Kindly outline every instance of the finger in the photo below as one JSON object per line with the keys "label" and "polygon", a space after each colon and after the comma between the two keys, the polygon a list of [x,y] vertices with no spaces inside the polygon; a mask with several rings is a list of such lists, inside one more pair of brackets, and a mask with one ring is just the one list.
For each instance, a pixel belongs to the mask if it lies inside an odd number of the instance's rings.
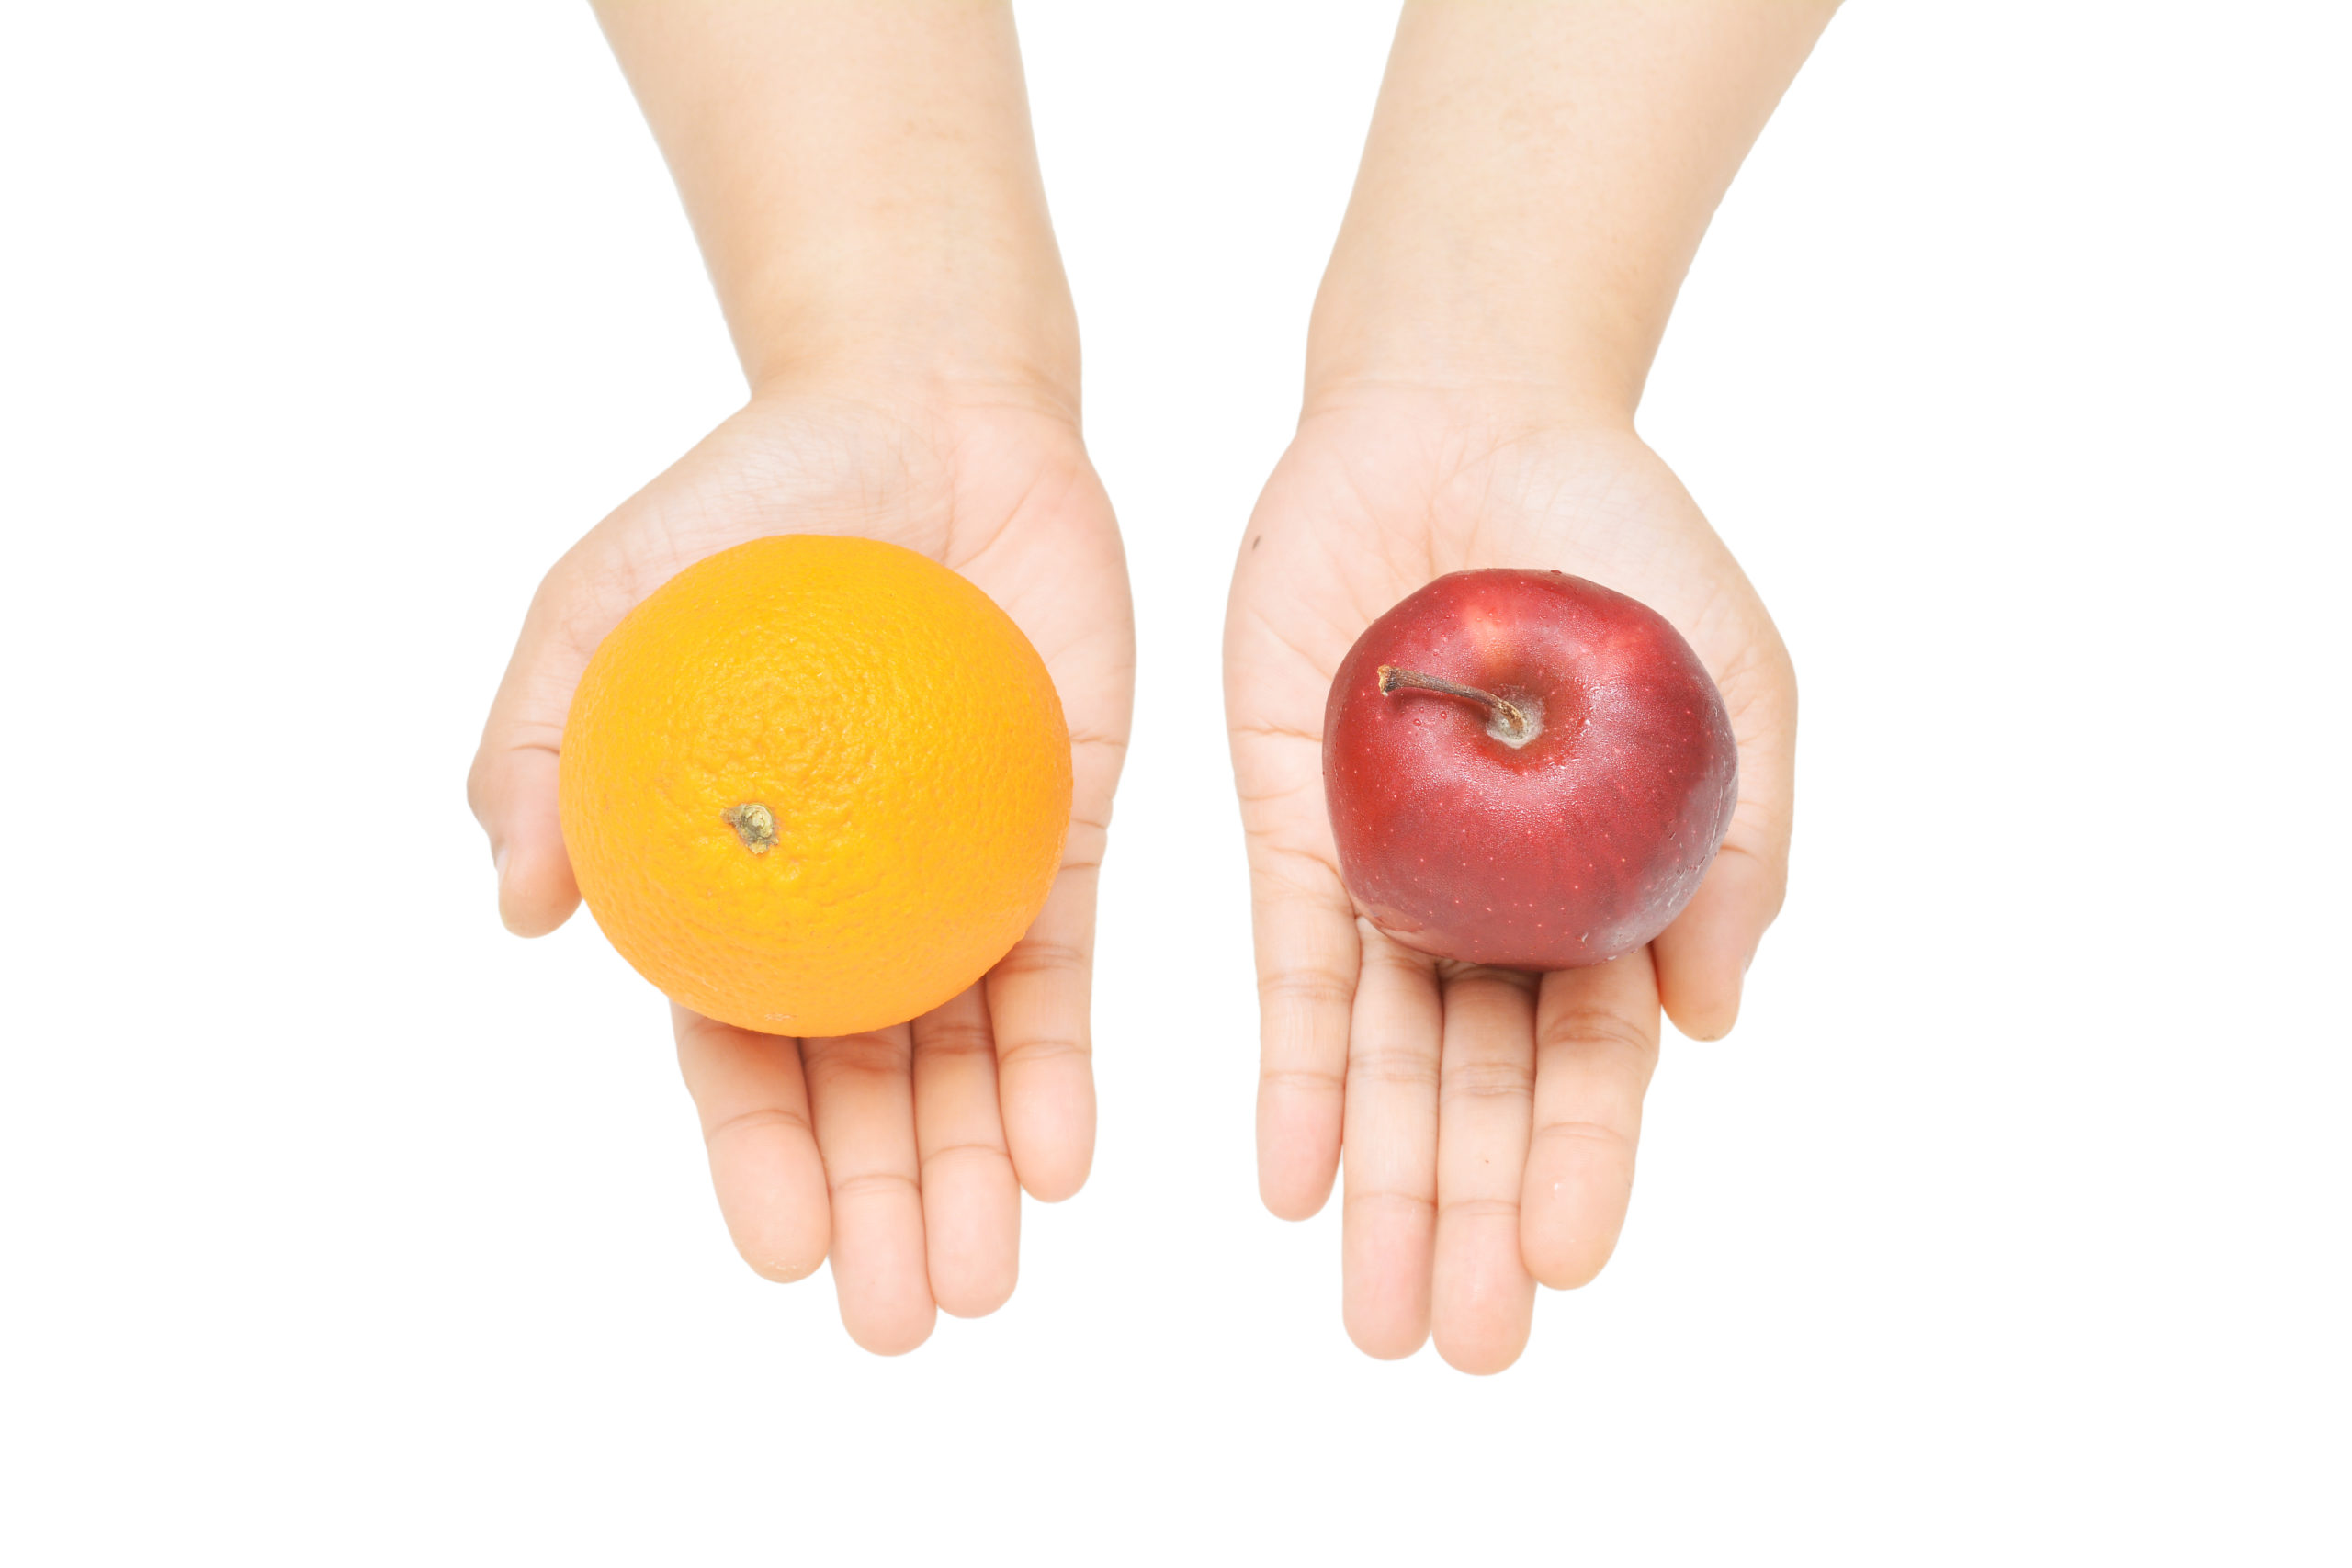
{"label": "finger", "polygon": [[996,1051],[997,1089],[1006,1143],[1021,1185],[1042,1201],[1059,1201],[1076,1193],[1090,1174],[1097,1108],[1091,1074],[1091,988],[1094,914],[1102,829],[1074,823],[1065,863],[1039,916],[1025,935],[988,974],[983,986]]}
{"label": "finger", "polygon": [[1654,944],[1657,988],[1681,1033],[1694,1040],[1717,1040],[1728,1034],[1736,1021],[1746,974],[1765,931],[1781,906],[1786,873],[1727,843],[1690,903]]}
{"label": "finger", "polygon": [[1533,1124],[1521,1197],[1519,1240],[1526,1267],[1536,1280],[1552,1288],[1570,1289],[1591,1280],[1611,1257],[1623,1224],[1632,1190],[1643,1100],[1659,1054],[1659,1018],[1654,971],[1646,951],[1637,951],[1603,965],[1551,974],[1544,977],[1537,1008]]}
{"label": "finger", "polygon": [[1282,1218],[1302,1220],[1317,1213],[1329,1195],[1340,1156],[1349,1038],[1362,953],[1352,902],[1331,869],[1305,856],[1288,855],[1271,865],[1253,856],[1253,926],[1261,1003],[1261,1061],[1257,1109],[1257,1138],[1260,1191],[1268,1209]]}
{"label": "finger", "polygon": [[1738,1016],[1744,978],[1766,931],[1781,909],[1787,882],[1793,790],[1793,755],[1796,702],[1793,672],[1784,653],[1777,653],[1726,689],[1739,741],[1739,799],[1725,841],[1692,901],[1653,944],[1659,996],[1679,1030],[1691,1039],[1711,1040],[1728,1035]]}
{"label": "finger", "polygon": [[999,1111],[996,1057],[985,1001],[976,987],[912,1023],[912,1078],[919,1179],[930,1288],[941,1309],[967,1318],[991,1313],[1010,1296],[1017,1280],[1020,1193]]}
{"label": "finger", "polygon": [[1431,1302],[1432,1335],[1441,1356],[1460,1371],[1488,1374],[1508,1367],[1523,1349],[1532,1322],[1533,1282],[1521,1257],[1519,1201],[1528,1148],[1532,1111],[1534,979],[1530,976],[1476,968],[1464,971],[1444,984],[1439,1115],[1437,1210]]}
{"label": "finger", "polygon": [[682,1075],[697,1109],[721,1213],[738,1250],[755,1271],[771,1280],[790,1282],[812,1273],[826,1257],[830,1236],[830,1211],[825,1172],[813,1137],[798,1043],[791,1038],[761,1034],[727,1025],[673,1005],[672,1010]]}
{"label": "finger", "polygon": [[589,655],[610,626],[594,615],[576,573],[560,562],[537,592],[492,705],[468,780],[468,800],[489,838],[496,874],[501,919],[517,935],[540,936],[562,925],[580,899],[562,840],[558,807],[559,753],[571,699]]}
{"label": "finger", "polygon": [[1343,1233],[1343,1317],[1352,1341],[1368,1354],[1388,1359],[1413,1354],[1428,1337],[1436,1214],[1440,1062],[1442,1015],[1434,962],[1390,941],[1363,926],[1363,967],[1355,993],[1345,1088]]}
{"label": "finger", "polygon": [[514,934],[529,937],[546,934],[560,926],[579,904],[579,893],[562,840],[558,808],[558,754],[552,742],[517,739],[495,709],[469,781],[469,796],[478,819],[490,836],[500,919]]}
{"label": "finger", "polygon": [[936,1318],[928,1280],[910,1077],[910,1034],[907,1025],[870,1033],[802,1042],[812,1122],[825,1168],[831,1202],[833,1272],[842,1320],[854,1340],[868,1350],[892,1356],[913,1348],[928,1337]]}

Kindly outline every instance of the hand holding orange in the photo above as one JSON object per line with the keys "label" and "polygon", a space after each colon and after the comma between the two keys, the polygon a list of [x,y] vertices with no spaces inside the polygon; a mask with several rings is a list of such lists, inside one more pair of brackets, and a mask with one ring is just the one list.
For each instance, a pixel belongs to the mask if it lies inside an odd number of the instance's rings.
{"label": "hand holding orange", "polygon": [[1002,957],[1038,915],[1059,865],[1072,803],[1071,750],[1060,703],[1044,663],[1016,625],[978,589],[948,569],[901,547],[851,536],[786,536],[752,540],[689,566],[643,602],[604,639],[581,679],[564,731],[560,779],[562,834],[582,897],[616,949],[668,996],[702,1015],[763,1032],[805,1037],[856,1033],[912,1019],[956,996]]}

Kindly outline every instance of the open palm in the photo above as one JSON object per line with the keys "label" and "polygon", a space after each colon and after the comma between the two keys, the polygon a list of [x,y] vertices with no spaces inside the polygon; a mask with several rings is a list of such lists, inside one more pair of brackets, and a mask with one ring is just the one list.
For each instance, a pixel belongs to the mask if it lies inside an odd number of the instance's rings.
{"label": "open palm", "polygon": [[854,535],[894,542],[937,559],[978,585],[1022,626],[1046,661],[1063,700],[1073,747],[1073,818],[1058,880],[1033,928],[978,985],[922,1018],[861,1036],[803,1040],[761,1035],[673,1009],[682,1070],[700,1113],[718,1200],[734,1242],[753,1269],[776,1280],[804,1278],[831,1254],[842,1319],[857,1342],[882,1353],[910,1349],[929,1335],[936,1308],[972,1316],[1001,1305],[1016,1278],[1021,1190],[1055,1201],[1079,1189],[1091,1165],[1094,1128],[1089,1012],[1096,875],[1127,736],[1133,677],[1132,620],[1121,546],[1110,506],[1070,421],[1016,401],[981,399],[907,407],[851,397],[799,395],[757,399],[582,538],[550,571],[533,602],[469,779],[469,796],[493,843],[504,920],[526,936],[554,930],[579,902],[557,820],[557,761],[572,692],[591,653],[628,610],[685,565],[752,537],[788,533]]}
{"label": "open palm", "polygon": [[[1482,1372],[1508,1366],[1525,1346],[1536,1282],[1564,1289],[1589,1281],[1612,1252],[1630,1196],[1642,1101],[1657,1053],[1661,1004],[1687,1034],[1713,1039],[1732,1027],[1745,967],[1782,897],[1789,829],[1796,693],[1788,656],[1754,591],[1675,477],[1628,429],[1562,420],[1458,392],[1382,389],[1310,413],[1262,494],[1236,567],[1226,632],[1227,712],[1251,870],[1262,1027],[1259,1132],[1260,1190],[1273,1213],[1301,1218],[1320,1209],[1344,1152],[1343,1303],[1348,1332],[1374,1356],[1407,1356],[1430,1337],[1453,1365]],[[1437,575],[1476,567],[1556,568],[1642,599],[1682,630],[1719,683],[1740,745],[1740,800],[1724,849],[1691,906],[1647,949],[1595,967],[1538,976],[1436,961],[1390,941],[1360,917],[1341,882],[1325,804],[1320,750],[1325,703],[1337,665],[1370,622]]]}

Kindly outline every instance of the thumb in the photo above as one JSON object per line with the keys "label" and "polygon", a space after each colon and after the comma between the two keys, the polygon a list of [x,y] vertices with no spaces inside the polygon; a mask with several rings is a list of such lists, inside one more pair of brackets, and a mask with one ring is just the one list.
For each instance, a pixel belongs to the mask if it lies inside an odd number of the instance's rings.
{"label": "thumb", "polygon": [[492,707],[468,780],[468,801],[487,835],[496,871],[499,911],[503,923],[519,936],[539,936],[554,931],[568,919],[580,897],[560,831],[557,778],[561,739],[571,697],[597,637],[581,638],[570,630],[579,618],[566,600],[563,569],[560,566],[537,594]]}
{"label": "thumb", "polygon": [[1737,1018],[1746,971],[1781,906],[1787,885],[1793,786],[1795,699],[1793,677],[1783,656],[1772,665],[1772,679],[1758,691],[1738,694],[1747,699],[1736,709],[1749,725],[1740,739],[1739,801],[1724,842],[1691,902],[1653,943],[1661,1003],[1679,1030],[1693,1040],[1714,1040],[1729,1034]]}
{"label": "thumb", "polygon": [[1779,910],[1786,883],[1785,858],[1771,865],[1736,841],[1726,841],[1691,902],[1653,944],[1661,1002],[1678,1028],[1690,1039],[1714,1041],[1729,1033],[1737,1017],[1746,971],[1765,931]]}

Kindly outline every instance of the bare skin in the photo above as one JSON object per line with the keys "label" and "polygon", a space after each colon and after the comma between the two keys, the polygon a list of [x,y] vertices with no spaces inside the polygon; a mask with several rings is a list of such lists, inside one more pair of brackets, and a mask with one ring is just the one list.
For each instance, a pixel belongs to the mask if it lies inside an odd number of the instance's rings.
{"label": "bare skin", "polygon": [[[1491,1373],[1517,1359],[1530,1333],[1535,1287],[1584,1285],[1610,1258],[1628,1210],[1644,1095],[1658,1055],[1661,1010],[1689,1036],[1719,1039],[1736,1021],[1743,976],[1786,887],[1796,709],[1793,671],[1769,614],[1693,501],[1634,431],[1640,391],[1680,281],[1724,188],[1831,13],[1829,4],[1698,0],[1690,4],[1463,5],[1417,2],[1406,7],[1353,198],[1316,307],[1301,425],[1253,513],[1236,568],[1226,631],[1227,707],[1250,864],[1262,1023],[1259,1130],[1260,1190],[1273,1213],[1296,1219],[1319,1210],[1344,1159],[1342,1317],[1356,1344],[1374,1357],[1407,1356],[1430,1338],[1456,1368]],[[1727,841],[1692,905],[1646,950],[1595,968],[1536,976],[1439,963],[1389,942],[1361,919],[1340,881],[1321,790],[1321,715],[1336,665],[1369,622],[1437,575],[1482,566],[1562,569],[1643,599],[1682,630],[1719,682],[1740,744],[1741,796]]]}
{"label": "bare skin", "polygon": [[[1312,323],[1306,414],[1251,522],[1228,607],[1227,697],[1251,862],[1264,1021],[1260,1179],[1275,1213],[1313,1213],[1347,1154],[1345,1321],[1366,1350],[1401,1356],[1430,1337],[1457,1367],[1497,1371],[1524,1346],[1535,1282],[1573,1286],[1599,1270],[1622,1226],[1661,1005],[1688,1034],[1722,1035],[1785,880],[1795,704],[1788,658],[1753,592],[1679,484],[1633,433],[1642,380],[1707,217],[1829,13],[1823,0],[1690,0],[1679,6],[1408,5],[1350,211]],[[922,1020],[852,1041],[780,1041],[678,1015],[680,1061],[703,1118],[722,1210],[746,1259],[770,1278],[800,1278],[831,1255],[844,1323],[861,1345],[892,1353],[922,1342],[937,1311],[990,1311],[1016,1277],[1019,1192],[1064,1197],[1084,1179],[1093,1133],[1087,1011],[1095,869],[1128,726],[1134,646],[1116,527],[1080,441],[1076,329],[1038,185],[1009,11],[980,0],[878,7],[844,0],[606,0],[599,13],[679,181],[753,390],[745,409],[591,533],[551,571],[532,607],[469,783],[499,868],[502,914],[526,935],[554,929],[577,902],[555,820],[555,755],[571,692],[591,649],[628,608],[685,563],[757,534],[806,529],[893,538],[964,571],[1013,614],[1047,658],[1073,726],[1078,781],[1069,862],[1038,925],[981,987]],[[1741,740],[1743,795],[1731,840],[1692,907],[1648,950],[1600,969],[1537,977],[1431,964],[1362,927],[1336,878],[1317,761],[1322,698],[1338,659],[1370,618],[1436,574],[1480,565],[1558,566],[1636,594],[1680,626],[1721,682]]]}
{"label": "bare skin", "polygon": [[753,536],[808,531],[881,538],[921,551],[968,577],[1012,616],[1043,655],[1062,697],[1074,744],[1073,819],[1060,875],[1035,925],[978,987],[923,1017],[865,1036],[803,1040],[761,1035],[673,1010],[681,1070],[699,1112],[720,1208],[739,1251],[765,1278],[793,1281],[831,1258],[844,1326],[867,1349],[898,1354],[923,1342],[940,1311],[977,1316],[1003,1303],[1017,1280],[1021,1191],[1055,1201],[1078,1190],[1091,1166],[1095,1124],[1089,1015],[1096,877],[1127,737],[1135,652],[1124,558],[1114,516],[1080,439],[1076,327],[1038,181],[1010,12],[1003,5],[952,0],[908,8],[809,0],[686,6],[610,0],[598,12],[678,180],[753,391],[745,408],[588,533],[550,571],[532,604],[469,779],[469,795],[493,847],[503,919],[524,936],[553,931],[579,901],[556,819],[557,756],[571,694],[590,653],[628,610],[686,564]]}

